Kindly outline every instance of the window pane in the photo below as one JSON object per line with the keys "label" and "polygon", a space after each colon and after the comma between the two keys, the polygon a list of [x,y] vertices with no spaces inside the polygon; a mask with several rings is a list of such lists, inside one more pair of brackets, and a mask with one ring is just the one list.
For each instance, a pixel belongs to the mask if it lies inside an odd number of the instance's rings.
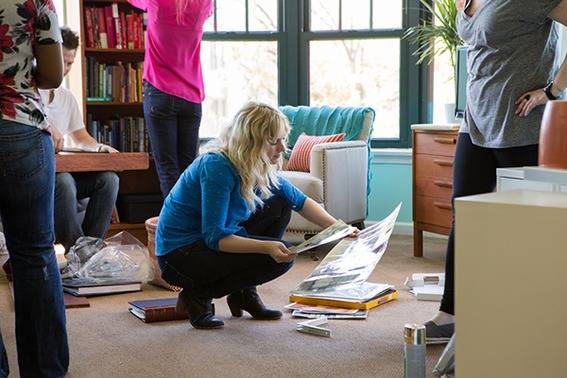
{"label": "window pane", "polygon": [[349,1],[342,0],[342,30],[365,29],[370,29],[370,0],[347,0]]}
{"label": "window pane", "polygon": [[60,25],[64,25],[66,24],[65,19],[65,12],[63,0],[54,0],[53,2],[55,7],[59,22]]}
{"label": "window pane", "polygon": [[373,138],[399,138],[399,85],[400,75],[399,68],[400,62],[399,39],[381,39],[374,40],[311,41],[310,46],[310,105],[317,106],[325,105],[364,106],[371,106],[376,111],[376,121],[373,132]]}
{"label": "window pane", "polygon": [[447,52],[442,55],[435,58],[434,62],[433,93],[433,123],[452,123],[456,122],[454,115],[455,97],[456,93],[453,68],[450,61],[450,54]]}
{"label": "window pane", "polygon": [[217,24],[218,31],[246,31],[245,14],[245,0],[216,0]]}
{"label": "window pane", "polygon": [[402,14],[403,10],[402,5],[402,0],[373,0],[373,29],[402,28]]}
{"label": "window pane", "polygon": [[249,31],[277,31],[277,0],[249,0]]}
{"label": "window pane", "polygon": [[200,129],[200,137],[215,137],[221,129],[244,103],[250,100],[257,100],[276,106],[278,98],[277,67],[277,42],[251,42],[237,41],[231,42],[203,41],[201,57],[204,77],[206,98],[203,104],[203,116]]}
{"label": "window pane", "polygon": [[315,31],[318,30],[338,30],[339,26],[339,0],[311,0],[311,30]]}

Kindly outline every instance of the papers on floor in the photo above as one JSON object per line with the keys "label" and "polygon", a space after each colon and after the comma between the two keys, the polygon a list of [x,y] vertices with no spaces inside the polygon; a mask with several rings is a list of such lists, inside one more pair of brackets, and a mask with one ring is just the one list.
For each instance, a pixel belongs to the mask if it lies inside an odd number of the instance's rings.
{"label": "papers on floor", "polygon": [[405,284],[416,297],[418,300],[435,301],[441,301],[444,291],[445,273],[415,273],[406,278]]}
{"label": "papers on floor", "polygon": [[367,310],[380,304],[397,298],[397,293],[391,285],[385,284],[370,283],[366,281],[385,251],[400,209],[401,203],[390,215],[383,220],[361,231],[357,238],[349,238],[341,240],[328,254],[307,278],[302,281],[290,294],[290,302],[351,308]]}
{"label": "papers on floor", "polygon": [[290,250],[294,253],[300,253],[317,247],[340,239],[351,234],[355,229],[355,228],[345,223],[341,220],[338,221],[302,243],[296,246],[291,247]]}
{"label": "papers on floor", "polygon": [[319,316],[315,318],[310,320],[297,323],[296,330],[303,333],[313,334],[318,336],[331,337],[331,330],[321,326],[327,323],[327,316]]}

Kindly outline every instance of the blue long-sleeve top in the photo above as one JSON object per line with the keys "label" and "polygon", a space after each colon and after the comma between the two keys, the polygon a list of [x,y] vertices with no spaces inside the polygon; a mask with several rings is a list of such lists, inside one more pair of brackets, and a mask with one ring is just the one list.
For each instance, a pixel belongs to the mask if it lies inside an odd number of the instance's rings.
{"label": "blue long-sleeve top", "polygon": [[[220,240],[229,235],[247,236],[247,232],[240,224],[249,219],[252,213],[240,192],[240,179],[233,164],[222,153],[208,153],[200,156],[185,170],[166,198],[160,214],[156,235],[156,256],[162,256],[177,249],[191,244],[202,239],[208,247],[214,250],[219,250],[218,244]],[[306,197],[303,193],[283,177],[279,177],[279,187],[271,187],[272,194],[281,197],[289,203],[295,211],[300,211],[303,207]]]}

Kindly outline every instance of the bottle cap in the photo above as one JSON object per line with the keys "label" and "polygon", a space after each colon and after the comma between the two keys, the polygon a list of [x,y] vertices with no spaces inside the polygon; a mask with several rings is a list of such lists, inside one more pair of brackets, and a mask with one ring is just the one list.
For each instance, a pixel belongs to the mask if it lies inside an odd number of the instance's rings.
{"label": "bottle cap", "polygon": [[424,325],[418,324],[406,324],[404,327],[404,340],[406,344],[412,344],[414,345],[425,344],[426,336],[426,330]]}

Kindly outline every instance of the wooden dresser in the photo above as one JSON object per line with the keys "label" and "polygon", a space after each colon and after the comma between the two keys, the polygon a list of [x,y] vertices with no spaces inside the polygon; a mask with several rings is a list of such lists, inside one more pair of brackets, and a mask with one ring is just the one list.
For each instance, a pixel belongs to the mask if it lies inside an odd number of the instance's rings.
{"label": "wooden dresser", "polygon": [[421,124],[412,126],[413,150],[412,158],[413,180],[413,216],[414,238],[414,256],[419,257],[423,256],[423,231],[431,232],[448,235],[450,231],[452,219],[451,195],[452,189],[452,173],[458,129],[458,125],[442,125]]}

